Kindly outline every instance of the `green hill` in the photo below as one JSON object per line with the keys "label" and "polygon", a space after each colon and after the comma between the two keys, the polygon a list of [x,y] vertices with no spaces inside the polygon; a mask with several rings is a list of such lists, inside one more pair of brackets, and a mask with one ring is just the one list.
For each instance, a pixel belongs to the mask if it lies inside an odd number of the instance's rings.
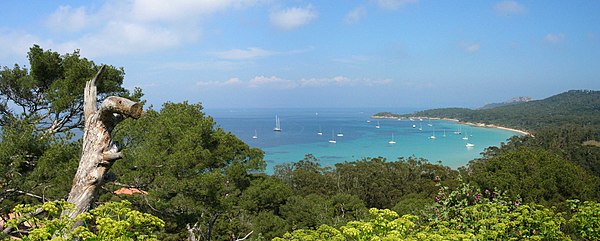
{"label": "green hill", "polygon": [[555,127],[568,125],[585,126],[600,126],[600,91],[584,90],[571,90],[545,99],[518,103],[486,109],[450,108],[433,109],[421,111],[411,114],[396,115],[399,117],[422,116],[440,118],[452,118],[467,122],[472,122],[498,125],[531,131],[535,131],[545,127]]}

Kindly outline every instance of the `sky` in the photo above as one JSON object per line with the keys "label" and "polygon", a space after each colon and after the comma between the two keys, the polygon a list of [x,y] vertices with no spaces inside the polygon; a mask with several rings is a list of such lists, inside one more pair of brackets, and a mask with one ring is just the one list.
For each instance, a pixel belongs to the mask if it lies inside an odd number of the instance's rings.
{"label": "sky", "polygon": [[97,0],[88,1],[3,0],[0,9],[0,66],[28,65],[26,53],[33,44],[64,54],[79,50],[81,55],[97,63],[123,67],[126,73],[124,85],[127,89],[142,88],[148,103],[156,107],[167,101],[201,103],[206,108],[380,107],[395,108],[480,107],[487,103],[501,102],[520,95],[541,99],[572,89],[600,90],[600,0],[564,1],[485,1],[371,0],[315,1],[293,0]]}

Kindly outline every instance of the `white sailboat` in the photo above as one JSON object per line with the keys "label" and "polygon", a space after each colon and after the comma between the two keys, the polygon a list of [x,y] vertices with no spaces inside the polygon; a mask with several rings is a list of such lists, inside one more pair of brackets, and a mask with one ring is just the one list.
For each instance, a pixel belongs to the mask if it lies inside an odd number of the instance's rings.
{"label": "white sailboat", "polygon": [[418,130],[421,131],[423,130],[422,125],[422,123],[420,123],[420,128],[419,126]]}
{"label": "white sailboat", "polygon": [[323,134],[321,130],[321,126],[319,126],[319,132],[318,130],[317,135],[322,136]]}
{"label": "white sailboat", "polygon": [[343,137],[344,135],[342,131],[341,132],[341,128],[340,130],[337,134],[338,137]]}
{"label": "white sailboat", "polygon": [[258,139],[257,132],[255,129],[255,133],[252,137],[252,139]]}
{"label": "white sailboat", "polygon": [[433,129],[432,134],[432,136],[430,136],[430,139],[436,139],[435,133],[435,129]]}
{"label": "white sailboat", "polygon": [[334,132],[332,129],[332,138],[327,142],[334,144],[338,143],[337,142],[334,137]]}
{"label": "white sailboat", "polygon": [[396,142],[394,140],[394,135],[392,132],[392,139],[387,143],[392,144],[396,144]]}
{"label": "white sailboat", "polygon": [[458,130],[453,133],[457,135],[458,135],[462,134],[461,130],[461,126],[459,124],[459,129]]}
{"label": "white sailboat", "polygon": [[276,121],[275,128],[272,130],[275,131],[280,132],[281,131],[280,122],[280,121],[277,115],[276,116]]}
{"label": "white sailboat", "polygon": [[462,139],[464,140],[468,140],[469,139],[467,133],[465,133],[465,135]]}
{"label": "white sailboat", "polygon": [[464,145],[468,148],[471,148],[475,146],[474,144],[470,143],[466,143],[466,145]]}
{"label": "white sailboat", "polygon": [[380,124],[378,120],[377,122],[377,125],[374,127],[378,129],[380,128]]}

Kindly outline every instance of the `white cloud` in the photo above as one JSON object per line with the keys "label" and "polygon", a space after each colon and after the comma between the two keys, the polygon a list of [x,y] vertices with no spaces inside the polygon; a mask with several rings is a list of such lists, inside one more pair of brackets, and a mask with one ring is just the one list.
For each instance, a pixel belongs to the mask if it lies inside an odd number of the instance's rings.
{"label": "white cloud", "polygon": [[223,11],[230,8],[236,8],[250,6],[255,4],[259,1],[253,0],[167,0],[134,0],[132,6],[132,14],[136,19],[144,21],[175,21],[186,20],[192,17],[202,17],[219,11]]}
{"label": "white cloud", "polygon": [[364,6],[360,6],[356,8],[347,13],[344,20],[346,24],[353,24],[358,22],[363,18],[367,16],[367,11]]}
{"label": "white cloud", "polygon": [[396,10],[408,5],[413,4],[415,4],[419,2],[419,0],[375,0],[376,4],[380,7],[384,9],[391,10]]}
{"label": "white cloud", "polygon": [[242,63],[234,61],[216,61],[210,60],[212,61],[204,61],[182,62],[169,62],[161,63],[158,65],[153,67],[153,69],[158,70],[163,70],[168,69],[166,70],[187,71],[212,71],[216,70],[223,71],[231,71],[236,70],[241,68],[246,63]]}
{"label": "white cloud", "polygon": [[508,1],[503,1],[498,3],[494,6],[494,10],[495,10],[497,14],[504,15],[508,15],[521,14],[525,12],[526,12],[526,8],[517,2],[510,0],[506,0]]}
{"label": "white cloud", "polygon": [[54,30],[59,31],[71,31],[69,32],[79,31],[85,28],[89,22],[89,17],[86,13],[85,7],[73,8],[70,6],[59,6],[59,8],[52,14],[48,18],[46,22],[47,26]]}
{"label": "white cloud", "polygon": [[306,7],[296,7],[279,10],[272,11],[269,16],[271,24],[280,29],[287,31],[298,28],[302,26],[306,25],[315,20],[318,16],[316,10],[310,5]]}
{"label": "white cloud", "polygon": [[111,21],[106,24],[103,29],[97,32],[86,35],[81,38],[69,43],[64,43],[67,47],[76,46],[81,49],[82,53],[93,56],[120,54],[126,54],[134,52],[151,52],[158,49],[163,49],[175,47],[180,45],[194,37],[175,29],[158,25],[148,25],[136,22],[118,21]]}
{"label": "white cloud", "polygon": [[556,44],[564,42],[565,37],[563,33],[556,33],[558,34],[553,33],[549,33],[544,37],[544,41],[547,43]]}
{"label": "white cloud", "polygon": [[460,46],[462,49],[468,53],[475,53],[479,52],[480,48],[481,48],[480,44],[476,43],[461,43]]}
{"label": "white cloud", "polygon": [[34,44],[39,44],[45,46],[50,44],[46,41],[42,41],[37,37],[30,34],[20,32],[4,31],[0,30],[0,58],[0,62],[7,63],[12,63],[10,64],[21,62],[25,60],[24,58],[29,49]]}
{"label": "white cloud", "polygon": [[284,89],[289,89],[297,87],[297,85],[294,81],[288,80],[283,79],[275,76],[268,77],[264,76],[257,76],[255,77],[249,81],[249,87],[255,88],[263,86],[267,86],[272,87]]}
{"label": "white cloud", "polygon": [[255,88],[260,87],[271,87],[283,89],[303,88],[335,86],[339,87],[344,86],[376,86],[387,85],[392,82],[390,79],[374,80],[366,78],[367,79],[354,79],[344,76],[336,76],[328,78],[305,78],[298,80],[288,80],[273,76],[269,77],[261,76],[257,76],[249,81],[249,87]]}
{"label": "white cloud", "polygon": [[352,80],[344,76],[334,76],[336,77],[328,78],[322,78],[318,79],[318,78],[303,79],[299,80],[299,85],[302,87],[310,87],[329,86],[333,85],[340,86],[347,85],[351,84]]}
{"label": "white cloud", "polygon": [[238,78],[236,76],[225,81],[200,81],[196,83],[197,85],[198,86],[203,87],[222,86],[227,86],[238,85],[242,84],[242,81]]}
{"label": "white cloud", "polygon": [[222,59],[239,60],[252,59],[257,58],[266,57],[277,54],[277,52],[267,50],[259,48],[253,47],[251,47],[246,50],[239,49],[235,49],[214,53],[217,57]]}
{"label": "white cloud", "polygon": [[201,36],[205,19],[215,13],[252,6],[263,1],[261,0],[175,0],[171,1],[157,0],[134,0],[128,1],[106,0],[101,7],[93,8],[67,6],[60,6],[48,17],[46,25],[49,29],[64,31],[77,32],[80,36],[66,41],[55,40],[44,47],[64,52],[70,52],[76,49],[80,49],[82,54],[89,57],[94,57],[112,55],[123,55],[132,53],[149,52],[177,47],[187,43],[196,42]]}
{"label": "white cloud", "polygon": [[232,60],[247,60],[267,57],[279,55],[287,55],[300,54],[312,51],[315,47],[310,47],[303,49],[297,49],[285,51],[278,51],[268,50],[260,48],[254,47],[250,47],[246,49],[234,49],[211,53],[216,57],[221,59]]}

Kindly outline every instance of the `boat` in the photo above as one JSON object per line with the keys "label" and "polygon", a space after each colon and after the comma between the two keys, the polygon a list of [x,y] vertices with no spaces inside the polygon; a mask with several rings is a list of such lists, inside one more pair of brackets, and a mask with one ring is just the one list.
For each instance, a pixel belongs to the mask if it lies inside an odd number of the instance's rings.
{"label": "boat", "polygon": [[461,139],[465,140],[468,140],[469,139],[467,134],[465,132],[465,136]]}
{"label": "boat", "polygon": [[475,145],[470,143],[466,143],[465,147],[466,146],[468,148],[474,147]]}
{"label": "boat", "polygon": [[458,130],[453,133],[457,135],[458,135],[462,134],[461,130],[461,126],[459,124],[459,129]]}
{"label": "boat", "polygon": [[432,132],[432,136],[430,136],[430,139],[436,139],[435,132],[435,128]]}
{"label": "boat", "polygon": [[279,132],[281,131],[280,122],[280,121],[277,115],[276,116],[276,124],[274,129],[272,130],[275,131]]}
{"label": "boat", "polygon": [[340,132],[337,133],[338,138],[339,137],[343,137],[344,135],[340,129]]}
{"label": "boat", "polygon": [[429,122],[427,125],[431,127],[432,126],[433,126],[431,123],[431,119],[428,119],[428,123]]}
{"label": "boat", "polygon": [[416,128],[416,125],[414,124],[413,123],[412,128]]}
{"label": "boat", "polygon": [[322,136],[323,134],[321,130],[321,126],[319,126],[319,132],[318,130],[317,135]]}
{"label": "boat", "polygon": [[380,128],[380,124],[378,120],[377,123],[378,124],[374,127],[379,129]]}
{"label": "boat", "polygon": [[334,137],[334,132],[332,129],[332,138],[327,142],[334,144],[338,143],[337,142]]}
{"label": "boat", "polygon": [[420,126],[418,129],[420,131],[422,131],[423,130],[422,125],[421,123]]}
{"label": "boat", "polygon": [[446,137],[446,130],[444,129],[443,137]]}
{"label": "boat", "polygon": [[252,137],[252,139],[258,139],[257,132],[255,129],[255,133]]}
{"label": "boat", "polygon": [[368,120],[367,119],[367,123],[370,123],[372,121]]}
{"label": "boat", "polygon": [[392,144],[396,144],[396,142],[394,140],[394,135],[392,132],[392,139],[387,143]]}

